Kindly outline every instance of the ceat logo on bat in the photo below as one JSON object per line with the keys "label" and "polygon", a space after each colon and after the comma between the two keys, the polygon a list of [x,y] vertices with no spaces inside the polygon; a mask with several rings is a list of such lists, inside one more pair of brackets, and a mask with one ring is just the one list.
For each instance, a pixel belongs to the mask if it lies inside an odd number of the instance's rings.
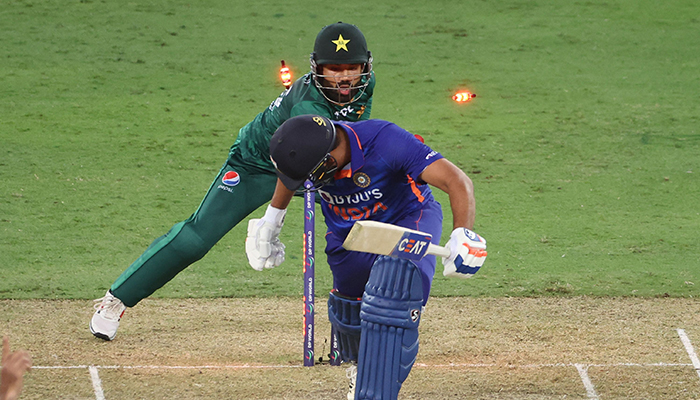
{"label": "ceat logo on bat", "polygon": [[427,253],[428,248],[432,238],[432,236],[424,233],[406,232],[399,241],[397,245],[392,252],[391,256],[401,258],[413,260],[421,260]]}
{"label": "ceat logo on bat", "polygon": [[222,181],[225,185],[230,186],[235,186],[240,183],[240,176],[237,172],[233,171],[230,171],[226,173],[222,179]]}

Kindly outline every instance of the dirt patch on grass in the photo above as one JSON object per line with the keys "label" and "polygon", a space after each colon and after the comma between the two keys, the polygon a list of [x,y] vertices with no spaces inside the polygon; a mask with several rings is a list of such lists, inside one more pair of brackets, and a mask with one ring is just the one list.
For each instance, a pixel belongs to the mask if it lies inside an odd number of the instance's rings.
{"label": "dirt patch on grass", "polygon": [[[695,345],[700,346],[700,303],[693,299],[524,298],[488,299],[458,298],[432,298],[421,323],[421,348],[416,365],[401,393],[401,399],[586,399],[594,391],[601,399],[700,398],[700,380],[677,333],[682,328]],[[11,336],[13,348],[25,348],[33,354],[35,368],[28,377],[23,399],[96,399],[95,390],[88,366],[96,366],[105,399],[164,398],[219,399],[344,399],[346,383],[344,369],[324,365],[313,368],[300,368],[302,355],[301,300],[286,298],[278,299],[218,299],[146,300],[126,313],[115,342],[106,342],[93,338],[87,327],[92,310],[88,301],[0,301],[0,332]],[[317,307],[316,356],[328,354],[327,340],[330,330],[324,307]],[[582,371],[589,377],[592,386],[585,386]]]}

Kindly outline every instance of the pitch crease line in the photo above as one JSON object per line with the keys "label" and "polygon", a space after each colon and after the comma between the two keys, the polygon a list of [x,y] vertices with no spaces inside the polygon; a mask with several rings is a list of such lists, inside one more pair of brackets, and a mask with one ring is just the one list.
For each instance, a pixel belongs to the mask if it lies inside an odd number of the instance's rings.
{"label": "pitch crease line", "polygon": [[[517,368],[538,368],[567,367],[579,365],[586,367],[681,367],[695,366],[693,364],[685,363],[627,363],[593,364],[559,363],[543,364],[530,364],[516,365],[485,363],[459,363],[437,364],[415,363],[413,367],[420,368],[486,368],[501,367],[514,369]],[[90,366],[86,365],[62,366],[32,366],[32,369],[87,369],[91,368],[102,369],[279,369],[302,368],[302,365],[247,365],[215,365],[185,366],[141,365],[131,366],[109,365],[94,365]]]}
{"label": "pitch crease line", "polygon": [[684,329],[677,329],[677,332],[691,360],[692,364],[695,369],[700,379],[700,360],[697,355],[691,342]]}
{"label": "pitch crease line", "polygon": [[102,388],[102,384],[97,367],[91,365],[88,369],[90,374],[96,400],[105,400],[104,393]]}
{"label": "pitch crease line", "polygon": [[588,374],[588,366],[580,364],[574,364],[574,365],[578,371],[582,381],[587,393],[587,398],[592,399],[599,400],[599,397],[596,393],[595,388]]}

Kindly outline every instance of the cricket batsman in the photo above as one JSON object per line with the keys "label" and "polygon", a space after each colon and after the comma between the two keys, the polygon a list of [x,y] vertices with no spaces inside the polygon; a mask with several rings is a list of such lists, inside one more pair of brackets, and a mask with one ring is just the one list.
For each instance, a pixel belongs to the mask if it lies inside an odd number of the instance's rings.
{"label": "cricket batsman", "polygon": [[[418,350],[418,328],[422,311],[428,299],[436,265],[436,256],[428,255],[417,261],[345,250],[342,245],[353,224],[360,220],[374,220],[432,234],[432,242],[438,244],[442,233],[442,208],[433,196],[429,184],[448,193],[453,217],[453,230],[446,245],[451,255],[442,259],[445,276],[468,277],[479,271],[486,257],[486,241],[472,231],[475,219],[475,200],[472,181],[465,173],[441,155],[395,124],[380,120],[349,122],[333,121],[321,115],[304,115],[289,119],[278,128],[270,141],[270,155],[279,179],[270,206],[283,214],[295,192],[306,180],[311,180],[321,197],[321,206],[327,226],[325,253],[333,276],[333,288],[329,297],[329,320],[338,333],[342,361],[358,364],[350,367],[351,384],[348,399],[395,400],[415,361]],[[264,219],[250,221],[245,250],[252,266],[257,269],[262,264],[273,266],[284,259],[284,247],[279,242],[280,225]]]}
{"label": "cricket batsman", "polygon": [[[90,330],[94,336],[106,340],[114,340],[121,319],[127,307],[132,307],[174,278],[181,271],[204,256],[224,235],[252,212],[269,201],[274,191],[277,177],[269,156],[269,141],[276,129],[289,118],[306,114],[316,114],[332,120],[359,121],[370,117],[375,78],[372,68],[372,57],[363,34],[357,26],[339,22],[324,27],[318,34],[310,58],[310,71],[295,82],[249,123],[241,129],[228,157],[196,211],[186,220],[176,224],[164,235],[156,239],[114,282],[104,297],[96,300],[95,312],[90,322]],[[268,207],[264,220],[275,226],[281,226],[285,212]],[[260,270],[278,265],[284,258],[261,258],[251,261],[253,267]],[[281,243],[275,242],[276,254],[280,254]]]}

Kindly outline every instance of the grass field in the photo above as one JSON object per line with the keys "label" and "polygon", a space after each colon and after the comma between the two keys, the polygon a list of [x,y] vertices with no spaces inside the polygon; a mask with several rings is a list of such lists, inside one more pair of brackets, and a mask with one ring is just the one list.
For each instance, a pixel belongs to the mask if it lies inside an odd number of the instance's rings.
{"label": "grass field", "polygon": [[[184,271],[125,319],[134,318],[115,343],[97,344],[86,330],[90,305],[151,242],[194,211],[226,157],[238,131],[282,91],[276,72],[283,58],[297,77],[306,72],[314,38],[322,26],[340,20],[357,24],[366,35],[377,75],[372,117],[390,120],[425,137],[427,143],[460,166],[474,180],[477,199],[477,231],[489,241],[489,256],[483,269],[472,280],[447,280],[438,272],[431,292],[453,312],[477,311],[482,318],[460,327],[466,336],[490,321],[482,309],[518,298],[536,314],[543,305],[554,316],[565,304],[614,301],[636,309],[644,323],[629,340],[662,336],[674,353],[669,359],[651,351],[656,341],[646,341],[639,357],[600,358],[570,357],[560,361],[561,347],[553,345],[551,363],[605,364],[591,369],[602,398],[700,398],[698,382],[687,365],[678,367],[682,377],[658,371],[660,391],[634,392],[650,374],[618,370],[614,363],[689,363],[677,339],[676,328],[684,328],[700,342],[697,321],[700,286],[700,208],[697,204],[700,167],[700,57],[700,3],[691,0],[544,1],[400,1],[333,3],[318,1],[197,1],[0,0],[0,268],[1,330],[32,351],[39,365],[106,364],[100,360],[64,357],[51,350],[50,331],[41,337],[22,328],[26,322],[49,318],[59,308],[60,335],[75,352],[114,352],[120,366],[141,339],[150,345],[164,333],[174,335],[172,347],[152,352],[154,362],[183,354],[178,344],[202,340],[210,331],[186,318],[157,332],[143,320],[166,318],[157,306],[176,304],[179,310],[223,301],[230,309],[263,301],[295,302],[301,295],[301,202],[293,203],[282,236],[288,250],[286,264],[262,274],[249,269],[242,250],[246,226],[235,227],[204,259]],[[430,368],[416,370],[417,383],[452,385],[470,375],[464,387],[483,388],[474,398],[586,398],[577,368],[561,369],[575,379],[541,371],[535,378],[566,383],[559,389],[512,384],[498,385],[508,361],[497,360],[495,370],[426,373]],[[623,337],[628,327],[614,305],[593,311],[591,321],[611,315],[610,337]],[[46,379],[47,393],[27,391],[29,398],[95,397],[87,380],[85,392],[59,391]],[[137,372],[151,388],[133,398],[161,398],[160,373]],[[42,370],[32,374],[37,385],[44,373],[60,381],[81,380],[87,372]],[[532,342],[547,330],[529,332],[527,321],[500,330]],[[481,340],[460,352],[434,346],[427,357],[447,357],[487,348]],[[233,358],[269,365],[296,363],[297,350],[275,359]],[[683,305],[671,315],[693,316],[685,326],[682,318],[665,320],[661,306],[673,300]],[[326,264],[317,267],[317,291],[322,294],[332,286]],[[345,382],[341,372],[311,372],[314,382]],[[468,104],[455,104],[450,97],[458,89],[468,89],[479,96]],[[574,323],[549,326],[553,335],[581,335]],[[238,363],[197,353],[189,365],[205,361],[220,365]],[[492,365],[488,354],[476,353],[464,363]],[[290,384],[307,372],[292,369],[283,382]],[[590,306],[580,305],[559,318],[569,320]],[[420,389],[412,385],[405,398],[422,398]],[[214,351],[220,344],[201,343],[196,351]],[[191,395],[216,399],[216,391]],[[226,381],[229,371],[207,379]],[[586,350],[607,346],[602,338]],[[287,311],[301,313],[301,301]],[[131,388],[110,397],[124,399]]]}
{"label": "grass field", "polygon": [[[1,131],[3,146],[0,167],[1,296],[8,298],[91,298],[100,294],[154,239],[195,210],[240,128],[282,91],[276,75],[279,59],[286,59],[296,77],[307,71],[307,57],[320,26],[339,19],[357,23],[365,32],[374,55],[378,81],[372,117],[388,119],[426,137],[428,143],[459,164],[475,181],[478,205],[476,230],[490,242],[488,266],[469,283],[436,279],[435,295],[516,296],[548,295],[691,296],[698,294],[700,247],[695,237],[700,228],[699,210],[692,199],[700,192],[697,167],[699,159],[697,56],[700,7],[693,1],[677,1],[657,5],[651,1],[587,2],[508,1],[494,6],[483,2],[441,2],[439,6],[399,2],[361,7],[356,3],[329,10],[319,2],[304,3],[304,12],[293,12],[294,3],[260,3],[242,7],[228,2],[114,2],[2,1],[3,33]],[[190,297],[293,295],[299,293],[300,215],[300,203],[290,216],[284,239],[290,249],[287,266],[260,275],[249,269],[240,251],[244,229],[236,228],[205,259],[183,273],[155,296]],[[453,103],[449,97],[458,88],[468,88],[479,96],[466,106]],[[320,285],[330,285],[326,268],[320,268]]]}

